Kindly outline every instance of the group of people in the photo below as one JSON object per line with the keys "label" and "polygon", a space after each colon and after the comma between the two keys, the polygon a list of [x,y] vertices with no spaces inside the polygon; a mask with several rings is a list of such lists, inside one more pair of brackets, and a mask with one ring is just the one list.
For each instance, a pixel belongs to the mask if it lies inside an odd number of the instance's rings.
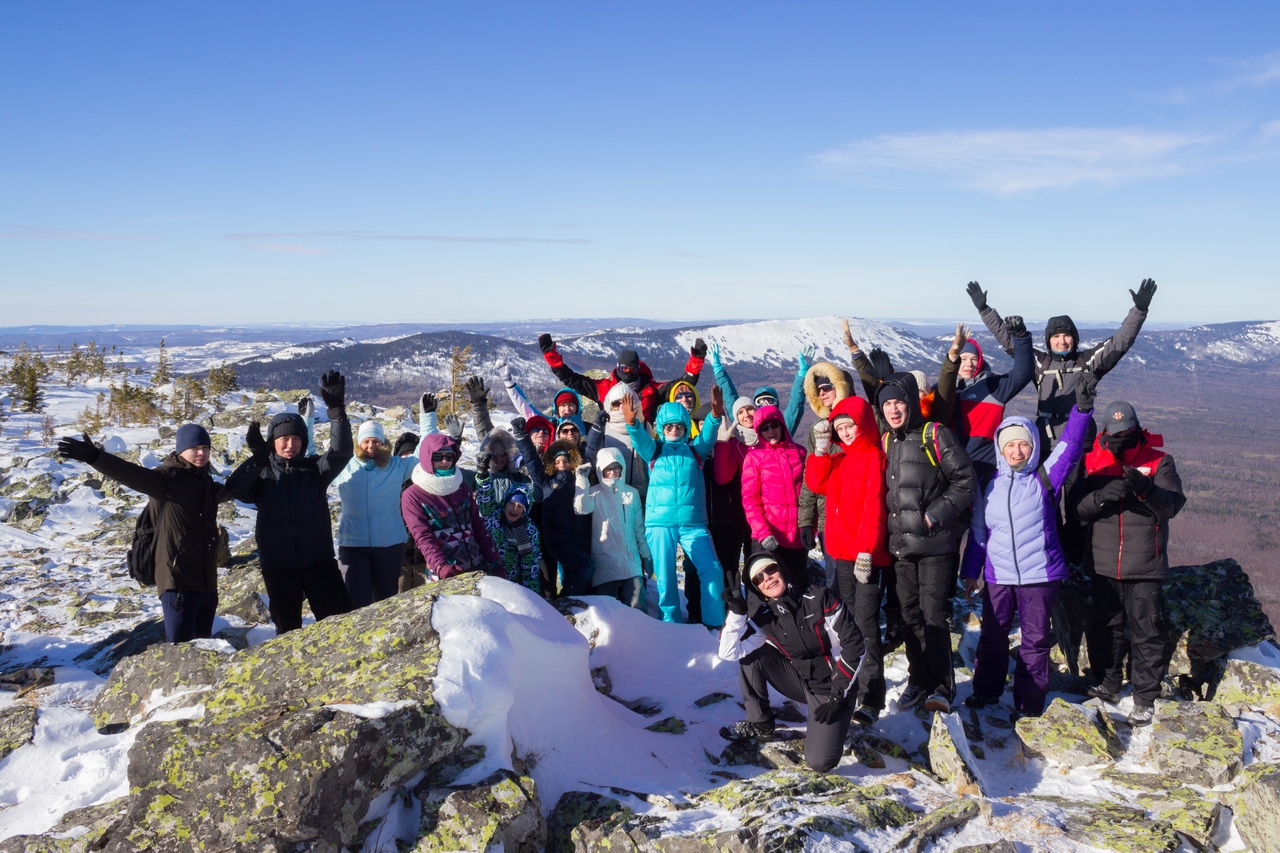
{"label": "group of people", "polygon": [[[969,595],[982,595],[982,623],[969,707],[997,704],[1004,692],[1014,616],[1022,626],[1012,695],[1015,715],[1039,715],[1048,689],[1051,615],[1062,583],[1073,569],[1093,574],[1094,608],[1088,635],[1095,696],[1116,701],[1127,659],[1134,700],[1130,723],[1150,723],[1167,659],[1160,609],[1169,522],[1185,501],[1173,460],[1127,402],[1115,401],[1093,419],[1098,382],[1134,344],[1157,286],[1144,279],[1117,334],[1085,349],[1069,316],[1051,318],[1039,351],[1020,316],[999,316],[975,281],[967,289],[989,331],[1014,360],[1010,372],[994,374],[978,343],[961,325],[932,382],[922,370],[898,371],[882,351],[863,352],[844,324],[850,370],[802,352],[787,401],[770,385],[740,396],[718,349],[697,338],[680,377],[659,382],[635,350],[622,349],[607,376],[596,380],[569,368],[550,334],[537,342],[560,387],[544,412],[533,405],[505,362],[495,365],[517,415],[507,430],[493,425],[485,379],[466,382],[478,444],[474,471],[461,468],[461,422],[437,430],[433,395],[420,399],[420,436],[405,432],[391,447],[378,421],[364,420],[353,442],[341,375],[324,374],[319,391],[330,421],[329,449],[316,454],[311,399],[246,434],[250,455],[221,486],[208,475],[209,434],[194,423],[178,429],[174,453],[152,471],[100,451],[87,437],[60,441],[58,451],[150,496],[158,533],[155,573],[170,642],[209,635],[217,600],[214,558],[216,504],[233,498],[257,506],[257,544],[273,622],[281,633],[301,626],[304,598],[317,619],[369,604],[426,581],[473,570],[504,578],[545,596],[603,594],[643,610],[648,579],[656,583],[657,618],[700,623],[719,633],[721,658],[738,662],[747,718],[721,731],[728,739],[769,737],[774,728],[769,687],[809,707],[805,759],[818,771],[836,765],[850,724],[872,724],[886,708],[882,608],[889,624],[900,625],[909,675],[896,707],[948,711],[957,699],[951,648],[951,613],[959,574]],[[1030,383],[1037,387],[1037,417],[1005,416],[1004,407]],[[326,490],[336,483],[341,503],[336,560]],[[708,360],[715,378],[704,406],[696,386]],[[801,435],[806,405],[815,419]],[[587,400],[599,411],[588,423]]]}

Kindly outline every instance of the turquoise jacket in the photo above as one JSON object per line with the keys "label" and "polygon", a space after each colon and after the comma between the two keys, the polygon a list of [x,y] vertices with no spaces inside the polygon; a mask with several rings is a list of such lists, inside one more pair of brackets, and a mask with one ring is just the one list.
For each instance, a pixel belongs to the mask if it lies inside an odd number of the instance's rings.
{"label": "turquoise jacket", "polygon": [[[664,527],[707,526],[705,487],[701,465],[710,458],[721,419],[708,413],[697,438],[691,441],[687,438],[691,425],[690,415],[680,403],[669,402],[661,405],[657,412],[655,424],[656,439],[638,422],[627,427],[635,451],[650,467],[648,491],[646,496],[645,523],[647,527]],[[662,438],[664,425],[681,422],[685,427],[685,438],[669,443]]]}
{"label": "turquoise jacket", "polygon": [[386,468],[380,468],[371,460],[361,461],[353,456],[335,480],[341,501],[341,512],[338,535],[338,547],[385,547],[404,543],[409,535],[401,514],[401,497],[402,485],[409,480],[418,460],[416,455],[401,457],[392,456]]}

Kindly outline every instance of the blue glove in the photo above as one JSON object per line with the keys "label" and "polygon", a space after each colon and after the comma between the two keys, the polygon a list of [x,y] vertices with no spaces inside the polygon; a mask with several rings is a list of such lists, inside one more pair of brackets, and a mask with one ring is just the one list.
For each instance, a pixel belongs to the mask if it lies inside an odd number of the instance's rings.
{"label": "blue glove", "polygon": [[798,359],[800,372],[807,372],[810,366],[811,361],[816,355],[817,350],[816,345],[808,345],[799,352]]}

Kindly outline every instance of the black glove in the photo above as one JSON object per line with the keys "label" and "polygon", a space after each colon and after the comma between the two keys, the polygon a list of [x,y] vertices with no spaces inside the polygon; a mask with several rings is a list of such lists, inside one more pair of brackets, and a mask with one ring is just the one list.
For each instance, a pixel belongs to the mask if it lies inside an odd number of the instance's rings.
{"label": "black glove", "polygon": [[698,358],[705,358],[708,348],[703,338],[697,337],[691,349],[691,354]]}
{"label": "black glove", "polygon": [[487,399],[488,392],[483,379],[478,376],[470,376],[464,384],[473,405],[479,406],[485,403]]}
{"label": "black glove", "polygon": [[59,440],[57,447],[58,453],[66,458],[85,463],[91,464],[99,459],[100,453],[99,449],[85,432],[82,439],[66,438]]}
{"label": "black glove", "polygon": [[555,343],[551,335],[547,333],[543,333],[538,338],[538,344],[541,350],[544,354],[555,350]]}
{"label": "black glove", "polygon": [[307,393],[298,398],[297,404],[298,414],[306,418],[314,416],[314,406],[311,395]]}
{"label": "black glove", "polygon": [[259,422],[255,420],[250,423],[246,433],[246,442],[249,448],[251,454],[256,461],[263,462],[269,455],[270,449],[261,431],[261,426]]}
{"label": "black glove", "polygon": [[336,369],[321,375],[320,394],[327,408],[331,409],[343,406],[345,401],[345,379]]}
{"label": "black glove", "polygon": [[601,408],[598,412],[594,422],[594,428],[599,432],[603,432],[609,420],[609,412]]}
{"label": "black glove", "polygon": [[402,455],[406,452],[411,452],[416,449],[419,442],[418,436],[414,433],[406,431],[399,436],[396,441],[393,448],[393,455],[398,457]]}
{"label": "black glove", "polygon": [[511,420],[510,425],[513,436],[517,438],[523,438],[526,434],[525,430],[527,422],[525,418],[517,416]]}
{"label": "black glove", "polygon": [[1156,283],[1151,279],[1144,279],[1136,292],[1129,290],[1135,306],[1140,310],[1147,311],[1157,288]]}
{"label": "black glove", "polygon": [[815,546],[816,540],[813,526],[804,526],[799,529],[800,536],[805,548],[811,551]]}
{"label": "black glove", "polygon": [[811,709],[813,718],[817,723],[828,724],[833,722],[840,713],[846,707],[847,701],[844,695],[833,695]]}
{"label": "black glove", "polygon": [[877,347],[872,349],[868,356],[868,361],[874,374],[882,381],[889,379],[894,373],[893,366],[889,356],[881,349]]}
{"label": "black glove", "polygon": [[476,461],[476,473],[477,477],[486,478],[488,476],[493,453],[489,451],[482,451],[477,454]]}
{"label": "black glove", "polygon": [[1108,482],[1099,489],[1097,493],[1097,498],[1100,504],[1107,504],[1121,502],[1130,493],[1130,487],[1124,478],[1118,478]]}
{"label": "black glove", "polygon": [[1124,482],[1132,493],[1140,497],[1144,497],[1149,494],[1154,484],[1152,478],[1135,468],[1126,468],[1124,472]]}
{"label": "black glove", "polygon": [[987,307],[987,291],[982,290],[978,282],[972,281],[967,284],[967,292],[977,310],[982,311]]}
{"label": "black glove", "polygon": [[420,399],[420,408],[423,413],[431,413],[436,412],[438,404],[435,394],[430,393],[423,393]]}
{"label": "black glove", "polygon": [[464,425],[461,419],[452,413],[444,417],[444,425],[446,433],[457,442],[462,441]]}
{"label": "black glove", "polygon": [[747,611],[747,604],[740,591],[740,585],[733,588],[727,587],[722,590],[721,597],[728,611],[740,616],[745,616]]}
{"label": "black glove", "polygon": [[1093,411],[1099,377],[1090,370],[1081,375],[1076,388],[1076,404],[1078,411],[1086,413]]}
{"label": "black glove", "polygon": [[1011,315],[1004,318],[1005,326],[1011,336],[1018,337],[1029,334],[1026,327],[1023,317],[1016,315]]}

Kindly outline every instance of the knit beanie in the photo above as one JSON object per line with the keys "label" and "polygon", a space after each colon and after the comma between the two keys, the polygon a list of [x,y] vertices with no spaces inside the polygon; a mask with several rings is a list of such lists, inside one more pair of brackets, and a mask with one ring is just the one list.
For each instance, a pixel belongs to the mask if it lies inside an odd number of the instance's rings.
{"label": "knit beanie", "polygon": [[1031,445],[1032,439],[1030,432],[1022,424],[1012,424],[1000,430],[997,435],[996,439],[999,451],[1002,455],[1006,444],[1016,440],[1022,440]]}
{"label": "knit beanie", "polygon": [[976,343],[971,339],[967,339],[960,353],[961,355],[968,354],[981,358],[981,354]]}
{"label": "knit beanie", "polygon": [[554,397],[554,406],[558,409],[559,406],[563,398],[567,398],[576,405],[579,403],[579,396],[570,390],[566,389],[561,391]]}
{"label": "knit beanie", "polygon": [[382,443],[386,443],[385,433],[381,424],[374,420],[369,420],[362,423],[358,431],[357,444],[361,443],[368,438],[375,438]]}
{"label": "knit beanie", "polygon": [[268,444],[278,438],[288,436],[296,436],[306,441],[308,437],[306,424],[302,416],[295,413],[281,413],[273,417],[268,426],[267,435]]}
{"label": "knit beanie", "polygon": [[175,452],[180,454],[184,451],[193,447],[204,446],[211,446],[211,439],[206,429],[198,424],[188,423],[178,429],[175,440]]}
{"label": "knit beanie", "polygon": [[908,372],[916,379],[918,391],[927,392],[929,385],[926,377],[922,370],[912,370]]}
{"label": "knit beanie", "polygon": [[881,385],[877,393],[877,404],[882,406],[887,402],[891,400],[899,400],[904,402],[908,402],[905,394],[901,386],[896,383],[885,382]]}
{"label": "knit beanie", "polygon": [[638,368],[640,360],[637,352],[632,349],[623,349],[618,352],[617,361],[618,366],[623,367]]}
{"label": "knit beanie", "polygon": [[526,511],[529,509],[529,498],[522,490],[514,489],[505,496],[504,505],[511,503],[515,503],[524,507]]}

